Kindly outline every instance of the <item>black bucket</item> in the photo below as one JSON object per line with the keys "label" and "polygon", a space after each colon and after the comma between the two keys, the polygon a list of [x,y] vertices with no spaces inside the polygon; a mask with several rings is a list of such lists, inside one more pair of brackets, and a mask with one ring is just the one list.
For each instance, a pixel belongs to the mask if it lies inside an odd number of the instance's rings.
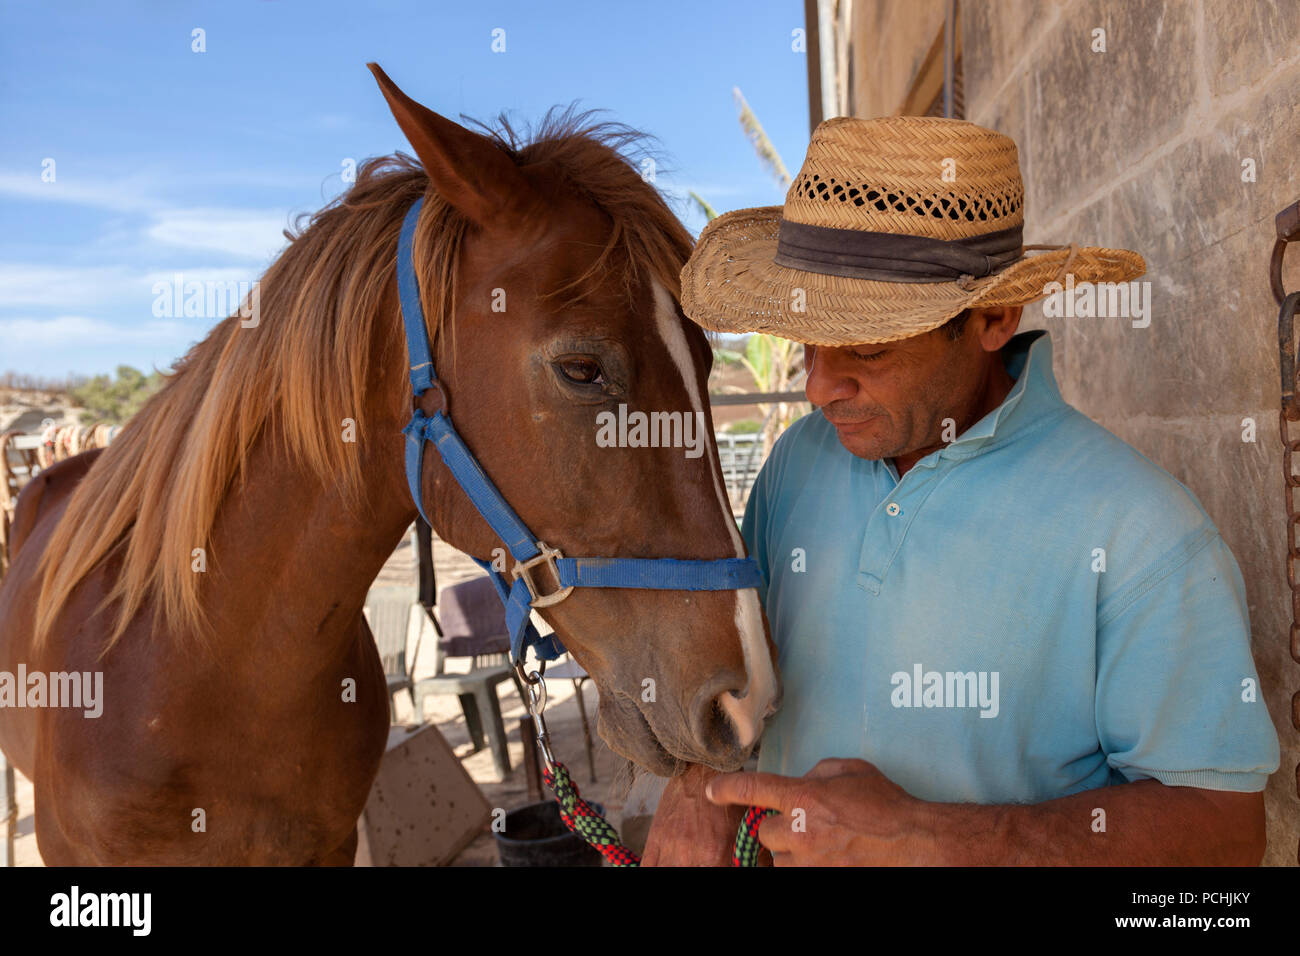
{"label": "black bucket", "polygon": [[[494,834],[501,864],[508,867],[547,867],[602,866],[602,856],[579,836],[569,831],[562,821],[557,803],[552,800],[528,805],[508,812],[505,817],[505,830]],[[593,808],[603,813],[603,808],[598,804],[592,803]]]}

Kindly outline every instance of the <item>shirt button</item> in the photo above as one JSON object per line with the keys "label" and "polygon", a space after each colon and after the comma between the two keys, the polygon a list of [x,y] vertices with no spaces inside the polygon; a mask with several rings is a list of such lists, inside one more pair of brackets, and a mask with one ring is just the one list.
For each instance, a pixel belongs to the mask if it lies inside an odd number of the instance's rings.
{"label": "shirt button", "polygon": [[891,516],[896,516],[900,514],[901,510],[899,505],[895,502],[890,502],[886,508],[886,512]]}

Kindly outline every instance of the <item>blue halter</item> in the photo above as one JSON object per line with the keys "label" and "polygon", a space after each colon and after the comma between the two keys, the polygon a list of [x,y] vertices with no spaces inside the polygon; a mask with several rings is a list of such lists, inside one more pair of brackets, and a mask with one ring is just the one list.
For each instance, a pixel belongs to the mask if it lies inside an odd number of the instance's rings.
{"label": "blue halter", "polygon": [[[565,651],[555,634],[542,638],[530,622],[530,608],[546,607],[565,599],[575,587],[632,588],[674,590],[733,590],[759,587],[761,577],[757,564],[750,558],[703,560],[607,558],[568,558],[537,539],[507,503],[458,434],[447,414],[447,396],[435,376],[412,254],[412,242],[423,198],[407,211],[398,240],[397,279],[410,363],[410,377],[415,399],[433,386],[443,392],[443,407],[430,416],[416,408],[403,432],[408,436],[405,463],[409,489],[421,515],[428,522],[422,503],[421,481],[425,441],[431,441],[451,473],[475,507],[508,548],[515,562],[511,584],[486,561],[473,558],[491,577],[505,606],[512,662],[522,661],[526,647],[532,646],[539,660],[553,660]],[[552,593],[541,594],[532,572],[541,564],[547,565],[560,587]]]}

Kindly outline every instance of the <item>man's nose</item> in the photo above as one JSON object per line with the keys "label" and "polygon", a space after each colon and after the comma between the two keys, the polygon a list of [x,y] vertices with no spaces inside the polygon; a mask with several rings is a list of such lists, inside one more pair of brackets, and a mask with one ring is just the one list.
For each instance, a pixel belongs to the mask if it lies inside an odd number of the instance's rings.
{"label": "man's nose", "polygon": [[805,390],[808,401],[816,407],[823,407],[835,401],[854,398],[858,391],[856,382],[848,373],[838,349],[808,346],[805,352],[805,367],[807,371]]}

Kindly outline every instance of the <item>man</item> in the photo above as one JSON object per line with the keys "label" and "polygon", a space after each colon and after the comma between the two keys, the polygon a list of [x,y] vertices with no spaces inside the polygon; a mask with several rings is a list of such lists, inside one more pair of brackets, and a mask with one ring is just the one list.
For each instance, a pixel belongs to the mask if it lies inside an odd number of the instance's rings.
{"label": "man", "polygon": [[807,397],[816,408],[781,437],[752,490],[741,530],[767,582],[762,597],[780,655],[785,700],[761,739],[758,774],[719,775],[697,766],[667,785],[650,837],[646,863],[724,863],[745,805],[773,808],[757,835],[778,864],[1258,864],[1265,847],[1262,790],[1280,755],[1251,658],[1245,588],[1236,562],[1195,496],[1168,474],[1063,401],[1054,379],[1050,336],[1041,331],[1016,334],[1023,304],[1041,297],[1052,281],[1127,282],[1145,271],[1141,257],[1123,250],[1022,246],[1023,194],[1015,143],[997,133],[957,120],[896,117],[869,121],[839,118],[820,124],[784,206],[727,213],[708,226],[683,274],[683,308],[695,322],[714,331],[770,333],[806,343]]}

